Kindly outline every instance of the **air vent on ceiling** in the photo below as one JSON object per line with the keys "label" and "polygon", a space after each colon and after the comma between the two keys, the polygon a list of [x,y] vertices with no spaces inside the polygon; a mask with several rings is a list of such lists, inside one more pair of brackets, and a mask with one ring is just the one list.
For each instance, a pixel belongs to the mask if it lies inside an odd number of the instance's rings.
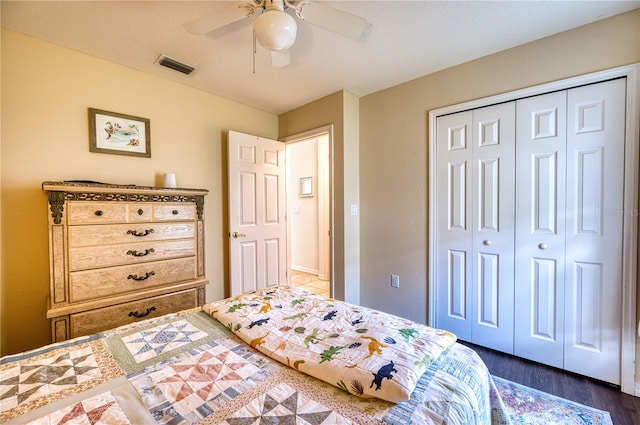
{"label": "air vent on ceiling", "polygon": [[198,68],[181,62],[164,54],[160,54],[156,61],[160,65],[182,73],[188,75],[189,75],[198,70]]}

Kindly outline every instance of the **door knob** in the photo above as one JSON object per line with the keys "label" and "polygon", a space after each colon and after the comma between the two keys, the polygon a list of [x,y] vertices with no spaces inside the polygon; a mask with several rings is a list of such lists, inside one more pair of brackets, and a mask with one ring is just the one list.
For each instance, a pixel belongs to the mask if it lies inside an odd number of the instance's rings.
{"label": "door knob", "polygon": [[539,249],[543,250],[548,248],[548,245],[545,243],[541,243],[538,245]]}
{"label": "door knob", "polygon": [[237,232],[233,232],[232,235],[233,238],[246,237],[246,234],[241,233]]}
{"label": "door knob", "polygon": [[492,241],[490,240],[484,240],[483,243],[485,246],[490,246],[492,243]]}

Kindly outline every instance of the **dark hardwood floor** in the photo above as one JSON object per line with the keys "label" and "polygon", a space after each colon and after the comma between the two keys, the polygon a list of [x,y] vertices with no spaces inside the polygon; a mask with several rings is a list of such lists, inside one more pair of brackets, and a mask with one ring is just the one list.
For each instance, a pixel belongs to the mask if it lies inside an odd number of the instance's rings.
{"label": "dark hardwood floor", "polygon": [[589,406],[610,412],[612,420],[614,425],[640,425],[640,398],[622,393],[618,387],[537,363],[502,353],[462,341],[459,342],[474,349],[487,365],[491,374],[515,382]]}

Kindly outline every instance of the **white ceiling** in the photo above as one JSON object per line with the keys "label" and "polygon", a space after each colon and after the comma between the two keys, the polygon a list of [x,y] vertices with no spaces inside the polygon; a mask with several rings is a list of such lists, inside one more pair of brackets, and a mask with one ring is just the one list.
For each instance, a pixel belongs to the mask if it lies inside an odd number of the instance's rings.
{"label": "white ceiling", "polygon": [[[4,27],[175,81],[273,113],[279,114],[343,89],[358,95],[366,95],[480,57],[628,11],[640,7],[640,1],[333,1],[322,3],[365,17],[372,25],[372,30],[365,40],[352,40],[298,20],[298,37],[291,51],[293,62],[286,68],[271,68],[269,52],[258,46],[255,56],[255,73],[253,61],[252,17],[203,36],[196,36],[186,32],[183,24],[237,2],[217,1],[1,1],[1,20]],[[198,73],[186,76],[153,63],[161,53],[197,67]]]}

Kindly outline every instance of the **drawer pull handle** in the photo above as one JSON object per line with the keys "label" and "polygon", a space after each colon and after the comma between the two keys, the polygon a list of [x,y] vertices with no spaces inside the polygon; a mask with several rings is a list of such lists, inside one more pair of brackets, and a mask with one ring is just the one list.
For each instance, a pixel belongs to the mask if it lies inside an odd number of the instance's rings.
{"label": "drawer pull handle", "polygon": [[131,317],[141,318],[146,316],[150,314],[151,312],[156,310],[156,308],[157,307],[153,306],[149,308],[148,307],[145,313],[140,313],[137,311],[133,312],[129,312],[128,316]]}
{"label": "drawer pull handle", "polygon": [[151,272],[147,272],[144,276],[140,276],[140,277],[137,275],[136,274],[128,275],[127,279],[131,279],[137,281],[143,281],[149,278],[150,277],[155,275],[155,272],[153,271],[149,271]]}
{"label": "drawer pull handle", "polygon": [[143,232],[138,232],[135,230],[128,230],[127,232],[128,236],[129,234],[137,237],[141,237],[149,235],[149,234],[154,232],[154,229],[147,229]]}
{"label": "drawer pull handle", "polygon": [[152,248],[148,248],[150,249],[147,249],[143,252],[137,252],[137,250],[130,250],[125,254],[138,257],[145,256],[149,254],[154,252],[154,249]]}
{"label": "drawer pull handle", "polygon": [[96,212],[95,210],[95,215],[98,216],[102,216],[104,214],[102,210],[97,210]]}
{"label": "drawer pull handle", "polygon": [[177,210],[172,210],[172,214],[174,215],[178,215],[179,213],[179,211]]}
{"label": "drawer pull handle", "polygon": [[138,209],[137,212],[139,215],[143,215],[144,211],[142,209]]}

